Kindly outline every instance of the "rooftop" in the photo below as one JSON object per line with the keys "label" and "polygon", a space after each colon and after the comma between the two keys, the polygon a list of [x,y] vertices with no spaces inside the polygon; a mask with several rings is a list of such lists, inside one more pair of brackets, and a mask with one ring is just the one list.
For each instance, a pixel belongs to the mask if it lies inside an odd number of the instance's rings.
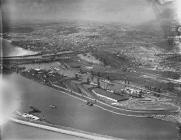
{"label": "rooftop", "polygon": [[105,97],[111,98],[118,101],[120,100],[124,100],[129,99],[127,97],[115,94],[108,91],[101,89],[97,88],[93,90],[98,94],[102,95],[103,96],[107,96]]}

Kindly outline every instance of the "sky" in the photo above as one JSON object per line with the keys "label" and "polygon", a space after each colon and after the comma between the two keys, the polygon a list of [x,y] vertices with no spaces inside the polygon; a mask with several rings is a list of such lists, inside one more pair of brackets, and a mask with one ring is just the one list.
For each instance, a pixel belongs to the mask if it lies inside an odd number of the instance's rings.
{"label": "sky", "polygon": [[11,21],[33,21],[40,20],[55,21],[63,19],[69,19],[86,20],[106,22],[116,22],[130,24],[140,24],[155,19],[155,15],[153,10],[148,0],[4,0],[2,8],[4,9],[3,12],[5,18]]}

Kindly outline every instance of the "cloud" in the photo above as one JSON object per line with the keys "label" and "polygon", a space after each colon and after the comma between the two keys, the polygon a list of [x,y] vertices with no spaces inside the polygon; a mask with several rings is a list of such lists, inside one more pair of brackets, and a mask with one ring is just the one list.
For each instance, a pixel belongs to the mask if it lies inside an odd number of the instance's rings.
{"label": "cloud", "polygon": [[145,0],[90,0],[38,0],[6,0],[6,4],[4,5],[6,8],[6,13],[8,13],[11,20],[53,20],[59,20],[63,18],[74,19],[91,20],[107,22],[123,22],[132,24],[132,22],[137,23],[144,22],[154,18],[154,16],[153,12],[151,8]]}
{"label": "cloud", "polygon": [[88,1],[90,0],[85,0],[83,4],[83,8],[84,10],[82,16],[82,18],[92,19],[94,20],[120,22],[124,22],[130,24],[134,24],[151,20],[154,18],[154,14],[149,4],[142,0],[133,0],[135,1],[129,0],[116,0],[112,1],[108,0],[94,0]]}

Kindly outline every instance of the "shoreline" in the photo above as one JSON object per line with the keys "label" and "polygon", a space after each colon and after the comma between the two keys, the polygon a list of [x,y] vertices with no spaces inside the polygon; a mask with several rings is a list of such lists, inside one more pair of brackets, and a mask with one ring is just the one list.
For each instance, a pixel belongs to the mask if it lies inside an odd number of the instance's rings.
{"label": "shoreline", "polygon": [[[82,94],[68,89],[55,84],[48,85],[44,84],[43,83],[38,81],[39,80],[34,80],[33,78],[29,78],[25,76],[20,73],[21,76],[29,80],[31,80],[40,84],[44,86],[49,87],[62,93],[77,99],[82,101],[84,102],[93,101],[91,100],[96,100],[95,104],[94,102],[94,106],[95,106],[102,109],[110,112],[115,114],[127,116],[142,117],[152,117],[154,115],[171,115],[166,113],[163,114],[163,113],[158,114],[160,113],[155,113],[143,110],[144,111],[140,110],[134,110],[123,108],[119,108],[115,106],[113,106],[98,99],[94,99],[86,96],[83,96]],[[171,113],[175,113],[178,111],[175,111]],[[120,111],[124,111],[124,113],[122,112]],[[107,108],[112,108],[110,109]],[[155,111],[157,111],[156,109]],[[179,111],[179,108],[178,109]]]}
{"label": "shoreline", "polygon": [[69,127],[59,126],[56,127],[56,126],[52,124],[48,124],[44,125],[46,124],[37,123],[29,121],[25,121],[20,119],[11,118],[10,121],[12,121],[16,123],[29,126],[38,128],[46,130],[55,132],[64,134],[71,135],[76,137],[89,139],[94,140],[125,140],[121,138],[118,138],[110,136],[103,135],[90,132],[88,132],[72,128]]}
{"label": "shoreline", "polygon": [[[48,125],[55,127],[53,126],[57,127],[56,126],[59,128],[60,126],[60,128],[64,128],[64,125],[56,125],[56,123],[54,124],[51,123],[47,121],[47,123],[45,119],[45,121],[35,121],[27,120],[35,124],[38,123],[45,125],[46,125],[50,126]],[[20,75],[16,75],[19,76],[21,76],[24,80],[24,78],[30,81],[38,83],[42,85],[43,86],[47,87],[47,86],[43,84],[38,82],[31,79],[29,79]],[[150,119],[157,120],[165,122],[167,121],[159,119],[153,118]],[[70,128],[68,127],[69,130],[74,130],[74,127],[71,126]],[[58,91],[57,94],[59,91],[62,95],[62,92],[58,90],[56,90],[56,89],[51,87],[52,89]],[[177,128],[177,126],[175,126],[175,123],[171,122],[169,123],[173,123],[175,128],[176,130]],[[89,132],[92,133],[92,131],[86,131],[88,130],[84,131],[83,132],[88,132],[89,134]],[[72,96],[70,94],[66,93],[63,94],[69,94],[67,95]],[[82,132],[82,130],[80,128],[80,132]],[[104,110],[106,109],[102,108],[100,108]],[[135,116],[134,116],[136,118],[140,118]],[[120,116],[124,116],[124,115],[120,115]],[[79,127],[77,130],[79,131]],[[117,115],[119,117],[116,113],[115,115]],[[129,116],[127,115],[125,115],[125,116]],[[107,109],[106,111],[108,111]],[[145,116],[144,118],[146,118]],[[102,134],[101,132],[100,134]],[[122,137],[121,135],[120,137]],[[21,121],[21,118],[20,119]],[[66,130],[66,127],[65,128]],[[94,135],[94,132],[93,133]],[[104,136],[104,133],[103,134]]]}

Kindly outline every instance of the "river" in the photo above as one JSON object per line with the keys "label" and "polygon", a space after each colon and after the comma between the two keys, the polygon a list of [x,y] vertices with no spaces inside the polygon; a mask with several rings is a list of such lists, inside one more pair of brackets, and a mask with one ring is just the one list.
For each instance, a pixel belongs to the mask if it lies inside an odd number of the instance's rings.
{"label": "river", "polygon": [[17,46],[13,46],[11,43],[11,41],[4,39],[0,38],[0,44],[2,44],[2,48],[0,50],[0,54],[4,55],[2,56],[4,57],[8,57],[21,56],[30,55],[34,55],[38,53],[36,52],[35,52],[21,48]]}
{"label": "river", "polygon": [[[42,85],[34,81],[25,78],[19,75],[14,74],[13,76],[17,83],[22,87],[21,107],[20,111],[25,112],[30,111],[29,106],[33,106],[41,110],[41,116],[44,116],[47,121],[53,124],[78,129],[85,131],[92,132],[105,135],[128,139],[129,140],[177,140],[177,132],[176,125],[172,123],[164,121],[151,118],[142,118],[119,115],[117,115],[99,108],[95,106],[92,107],[88,106],[83,102],[77,99],[48,87]],[[56,109],[50,109],[49,106],[50,104],[58,106]]]}

